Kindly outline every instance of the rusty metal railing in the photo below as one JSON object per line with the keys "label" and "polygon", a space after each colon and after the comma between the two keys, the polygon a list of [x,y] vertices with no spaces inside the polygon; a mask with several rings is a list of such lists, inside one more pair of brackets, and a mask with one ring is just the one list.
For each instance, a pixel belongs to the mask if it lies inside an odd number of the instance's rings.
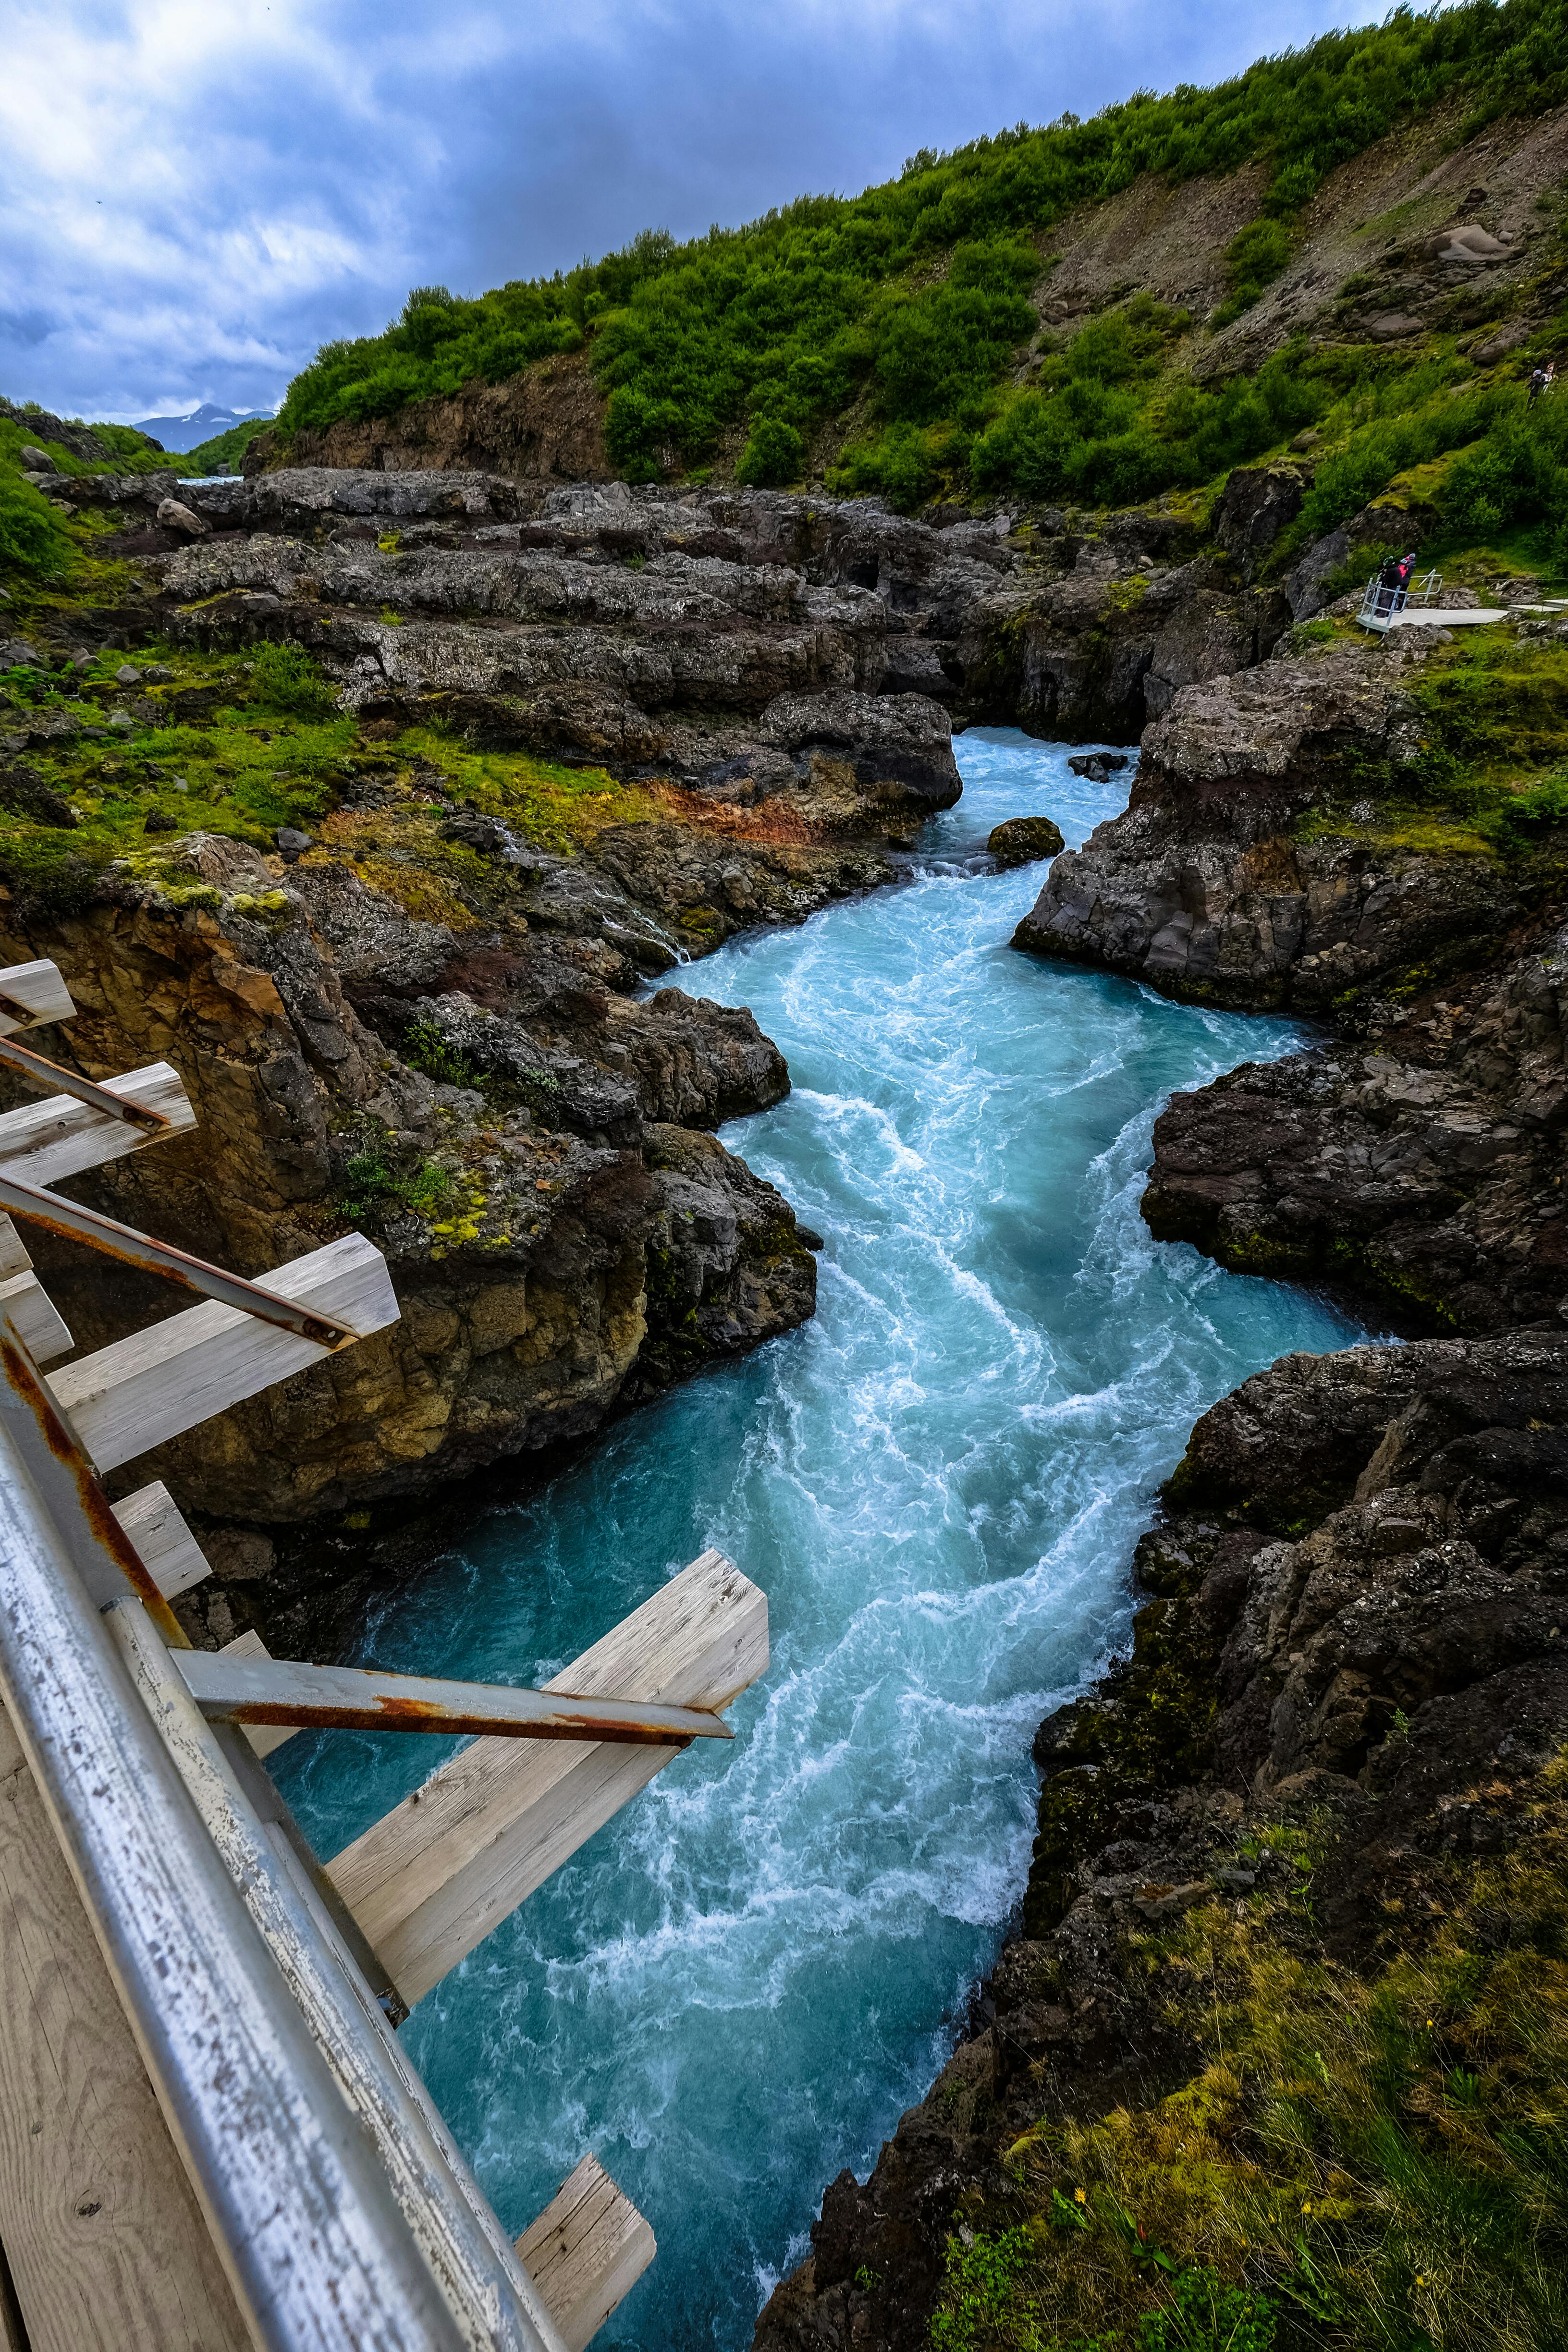
{"label": "rusty metal railing", "polygon": [[87,1242],[104,1255],[240,1310],[331,1350],[352,1345],[359,1335],[346,1327],[247,1280],[42,1187],[27,1184],[0,1172],[0,1207],[63,1237]]}

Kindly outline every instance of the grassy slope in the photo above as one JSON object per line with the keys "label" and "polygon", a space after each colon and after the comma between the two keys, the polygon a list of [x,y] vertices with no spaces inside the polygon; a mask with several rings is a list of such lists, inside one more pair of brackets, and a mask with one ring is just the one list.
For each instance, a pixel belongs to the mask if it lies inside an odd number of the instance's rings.
{"label": "grassy slope", "polygon": [[611,457],[631,479],[697,467],[744,420],[741,479],[787,481],[800,474],[806,443],[826,419],[853,415],[860,436],[845,453],[835,488],[879,490],[908,505],[940,489],[1117,500],[1206,479],[1353,400],[1377,396],[1399,372],[1374,354],[1282,364],[1258,381],[1205,390],[1163,363],[1191,320],[1145,303],[1120,320],[1093,322],[1022,393],[1005,380],[1037,321],[1026,296],[1044,268],[1042,239],[1070,210],[1125,190],[1146,171],[1181,180],[1261,161],[1267,175],[1264,210],[1230,248],[1231,296],[1211,325],[1243,308],[1289,259],[1300,210],[1336,165],[1442,102],[1467,116],[1466,129],[1503,112],[1532,113],[1568,96],[1568,10],[1562,0],[1477,1],[1424,17],[1397,12],[1383,27],[1327,37],[1210,90],[1140,96],[1093,119],[1005,132],[944,157],[915,156],[900,178],[853,199],[807,198],[746,227],[681,245],[647,231],[623,251],[551,280],[517,281],[469,302],[419,288],[384,335],[328,345],[291,385],[279,421],[284,432],[391,413],[408,400],[512,374],[545,352],[587,344],[604,391]]}
{"label": "grassy slope", "polygon": [[176,461],[182,477],[192,478],[224,469],[236,470],[248,444],[259,433],[270,428],[271,419],[262,418],[246,420],[225,430],[184,454]]}

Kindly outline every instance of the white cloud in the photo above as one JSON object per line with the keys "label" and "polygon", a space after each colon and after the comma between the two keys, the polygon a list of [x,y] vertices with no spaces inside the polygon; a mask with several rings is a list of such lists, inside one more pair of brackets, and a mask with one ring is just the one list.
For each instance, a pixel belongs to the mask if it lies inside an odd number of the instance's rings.
{"label": "white cloud", "polygon": [[380,0],[12,0],[0,102],[0,216],[6,265],[0,297],[0,390],[76,412],[132,417],[216,399],[241,408],[270,404],[322,339],[379,329],[412,283],[437,279],[463,291],[572,263],[656,224],[687,235],[816,188],[855,189],[887,174],[920,145],[949,146],[1012,121],[1089,111],[1137,84],[1213,79],[1247,62],[1258,41],[1303,40],[1331,19],[1323,0],[1289,0],[1263,20],[1234,0],[1106,0],[1090,16],[1069,0],[579,0],[571,8]]}

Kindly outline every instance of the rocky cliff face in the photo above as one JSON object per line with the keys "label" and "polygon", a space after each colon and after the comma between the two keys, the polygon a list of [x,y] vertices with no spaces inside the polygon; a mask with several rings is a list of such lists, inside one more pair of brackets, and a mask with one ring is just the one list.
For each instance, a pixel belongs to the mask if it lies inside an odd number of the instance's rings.
{"label": "rocky cliff face", "polygon": [[1568,1119],[1563,1045],[1568,942],[1551,921],[1487,972],[1426,988],[1365,1037],[1267,1066],[1247,1066],[1196,1094],[1176,1096],[1158,1123],[1144,1217],[1161,1237],[1190,1240],[1237,1270],[1348,1280],[1384,1299],[1396,1315],[1429,1327],[1481,1334],[1552,1319],[1568,1301],[1568,1228],[1563,1224],[1563,1130]]}
{"label": "rocky cliff face", "polygon": [[[1284,594],[1252,584],[1248,540],[1198,554],[1195,528],[1181,514],[1138,510],[1093,525],[1057,513],[910,521],[868,499],[838,503],[772,492],[574,484],[467,470],[336,470],[318,465],[181,489],[193,527],[156,520],[177,484],[173,475],[76,481],[72,495],[123,515],[122,551],[155,561],[195,643],[287,634],[352,670],[357,708],[442,717],[472,736],[680,779],[711,796],[763,798],[813,745],[803,711],[769,711],[779,698],[847,692],[910,707],[883,717],[919,730],[917,697],[963,721],[1018,722],[1045,736],[1132,738],[1184,688],[1261,660],[1291,620]],[[887,763],[895,745],[836,726],[825,742]]]}
{"label": "rocky cliff face", "polygon": [[1407,631],[1372,648],[1339,645],[1302,659],[1282,658],[1183,690],[1145,734],[1129,810],[1053,865],[1037,904],[1018,928],[1014,944],[1033,952],[1091,962],[1182,997],[1249,1010],[1278,1007],[1324,1014],[1347,993],[1392,986],[1415,966],[1482,961],[1520,911],[1512,879],[1475,843],[1466,855],[1401,837],[1380,821],[1397,772],[1410,768],[1422,751],[1426,721],[1406,688],[1423,650]]}
{"label": "rocky cliff face", "polygon": [[[1291,2302],[1290,2242],[1319,2234],[1300,2219],[1346,2193],[1334,2085],[1358,1982],[1394,2002],[1451,1978],[1466,1942],[1474,1982],[1517,1953],[1527,1974],[1555,1969],[1527,1916],[1486,1906],[1532,1852],[1549,1877],[1563,1854],[1555,1762],[1568,1727],[1563,1612],[1568,1591],[1568,1371],[1559,1338],[1529,1334],[1281,1360],[1202,1419],[1137,1562],[1146,1593],[1130,1660],[1042,1727],[1040,1826],[1019,1935],[973,2002],[968,2032],[927,2098],[904,2117],[864,2188],[847,2172],[828,2189],[808,2260],[773,2296],[756,2336],[764,2347],[922,2347],[944,2292],[961,2316],[966,2249],[1002,2246],[1009,2306],[1068,2337],[1098,2315],[1125,2325],[1163,2303],[1174,2249]],[[1313,2141],[1281,2145],[1268,2037],[1289,2039],[1279,2004],[1295,2005],[1321,2074]],[[1423,2146],[1422,2066],[1439,2097],[1443,2065],[1471,2063],[1462,2009],[1436,2016],[1393,2101],[1412,2147]],[[1110,2217],[1130,2210],[1133,2260],[1122,2259]],[[1287,2198],[1290,2220],[1275,2233],[1263,2220],[1271,2192]],[[1376,2164],[1363,2149],[1360,2194],[1375,2194]],[[1492,2057],[1512,2042],[1491,2008]]]}
{"label": "rocky cliff face", "polygon": [[1502,849],[1446,816],[1423,781],[1431,715],[1415,691],[1436,643],[1434,632],[1409,631],[1374,649],[1341,645],[1186,690],[1148,731],[1129,811],[1051,866],[1044,891],[1015,939],[1027,951],[1093,961],[1181,997],[1245,1008],[1280,1007],[1339,1023],[1352,1037],[1176,1097],[1159,1123],[1145,1216],[1162,1238],[1191,1240],[1238,1270],[1341,1278],[1427,1328],[1493,1332],[1556,1313],[1568,1269],[1558,1243],[1564,1121],[1560,839],[1545,835],[1532,854]]}
{"label": "rocky cliff face", "polygon": [[[475,935],[417,920],[336,860],[277,872],[244,844],[197,835],[177,853],[191,886],[119,884],[110,901],[57,923],[6,924],[6,960],[51,953],[68,972],[80,1013],[53,1048],[93,1076],[167,1058],[180,1070],[201,1119],[195,1134],[102,1170],[82,1187],[112,1213],[253,1275],[316,1247],[352,1223],[372,1231],[386,1251],[404,1314],[400,1325],[139,1462],[133,1483],[161,1474],[198,1517],[276,1526],[428,1487],[489,1461],[556,1448],[689,1370],[788,1328],[812,1311],[816,1270],[788,1204],[706,1130],[787,1092],[785,1066],[749,1015],[668,988],[640,1003],[626,992],[630,967],[595,939],[531,932],[520,919]],[[168,1308],[163,1289],[61,1250],[48,1278],[79,1342],[93,1345]]]}
{"label": "rocky cliff face", "polygon": [[[384,471],[474,470],[578,481],[606,481],[613,473],[605,446],[602,398],[584,359],[574,354],[546,361],[498,385],[477,379],[453,396],[411,403],[391,416],[340,423],[324,431],[298,433],[286,446],[288,465]],[[280,436],[272,430],[256,436],[245,451],[246,470],[251,474],[281,461]]]}

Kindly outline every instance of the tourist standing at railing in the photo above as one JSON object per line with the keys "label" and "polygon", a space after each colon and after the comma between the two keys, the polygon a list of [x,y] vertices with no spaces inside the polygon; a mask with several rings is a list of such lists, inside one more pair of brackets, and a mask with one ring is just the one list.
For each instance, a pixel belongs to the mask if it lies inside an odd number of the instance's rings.
{"label": "tourist standing at railing", "polygon": [[1376,578],[1373,608],[1378,617],[1385,617],[1397,609],[1402,583],[1400,562],[1391,555],[1385,562]]}
{"label": "tourist standing at railing", "polygon": [[1405,555],[1396,565],[1395,594],[1392,609],[1396,613],[1404,608],[1407,602],[1409,583],[1413,572],[1415,558],[1414,551]]}

